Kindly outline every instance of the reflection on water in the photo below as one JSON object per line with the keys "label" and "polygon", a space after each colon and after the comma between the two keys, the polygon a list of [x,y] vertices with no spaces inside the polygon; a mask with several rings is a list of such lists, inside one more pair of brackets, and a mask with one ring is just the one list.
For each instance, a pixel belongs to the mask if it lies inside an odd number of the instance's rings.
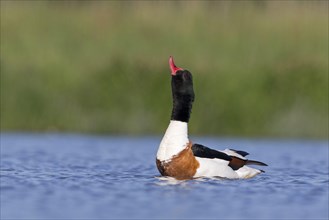
{"label": "reflection on water", "polygon": [[155,155],[161,137],[131,138],[49,134],[1,134],[1,219],[10,218],[31,218],[35,219],[58,218],[234,218],[242,219],[269,218],[299,218],[303,219],[328,218],[328,142],[323,141],[289,140],[258,140],[202,138],[192,138],[210,147],[222,149],[229,147],[248,151],[251,158],[266,162],[270,166],[265,168],[266,173],[247,180],[232,180],[217,178],[203,178],[181,181],[159,175],[155,165]]}

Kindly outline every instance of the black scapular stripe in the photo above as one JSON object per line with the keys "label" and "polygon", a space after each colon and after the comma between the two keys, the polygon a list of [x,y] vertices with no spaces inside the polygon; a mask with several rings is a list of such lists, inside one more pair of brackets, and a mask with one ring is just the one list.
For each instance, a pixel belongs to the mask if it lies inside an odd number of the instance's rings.
{"label": "black scapular stripe", "polygon": [[247,160],[246,163],[248,165],[253,165],[264,166],[268,166],[268,165],[262,162],[253,160]]}
{"label": "black scapular stripe", "polygon": [[[227,165],[230,166],[233,170],[237,170],[245,165],[251,165],[268,166],[268,165],[264,163],[259,161],[243,159],[233,156],[227,155],[226,153],[220,152],[199,144],[193,144],[191,149],[195,157],[205,158],[214,159],[214,158],[226,160],[231,162]],[[244,156],[248,155],[248,153],[243,151],[238,151],[231,149],[242,156]]]}
{"label": "black scapular stripe", "polygon": [[249,153],[244,151],[232,149],[229,149],[244,157],[248,155],[249,155]]}
{"label": "black scapular stripe", "polygon": [[194,156],[202,158],[207,158],[211,159],[215,158],[222,159],[227,161],[231,161],[232,160],[231,156],[228,155],[222,152],[217,151],[202,145],[198,144],[193,144],[192,147],[192,151],[194,155]]}

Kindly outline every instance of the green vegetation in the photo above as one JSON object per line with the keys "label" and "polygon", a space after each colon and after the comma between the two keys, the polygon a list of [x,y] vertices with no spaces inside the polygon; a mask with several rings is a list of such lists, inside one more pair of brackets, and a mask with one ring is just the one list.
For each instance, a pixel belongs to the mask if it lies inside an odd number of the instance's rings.
{"label": "green vegetation", "polygon": [[1,2],[1,131],[49,131],[124,134],[162,134],[170,120],[171,106],[170,75],[168,64],[168,55],[173,55],[178,66],[189,69],[194,75],[196,99],[194,105],[189,132],[194,135],[299,137],[312,138],[326,138],[328,134],[328,1],[309,1],[229,2],[225,1],[213,2],[75,2]]}

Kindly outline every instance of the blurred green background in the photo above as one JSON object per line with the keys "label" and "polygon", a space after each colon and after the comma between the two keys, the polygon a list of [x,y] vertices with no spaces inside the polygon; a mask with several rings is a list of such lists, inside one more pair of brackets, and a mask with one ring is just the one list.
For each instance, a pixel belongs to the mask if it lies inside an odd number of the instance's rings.
{"label": "blurred green background", "polygon": [[190,133],[194,135],[317,138],[328,138],[328,1],[222,1],[212,2],[199,1],[170,2],[166,1],[154,2],[148,1],[128,2],[87,1],[81,2],[50,1],[20,2],[1,1],[1,131],[43,131],[141,135],[163,134],[170,119],[171,105],[170,72],[168,65],[168,56],[173,55],[178,66],[188,69],[193,73],[196,97],[190,122]]}

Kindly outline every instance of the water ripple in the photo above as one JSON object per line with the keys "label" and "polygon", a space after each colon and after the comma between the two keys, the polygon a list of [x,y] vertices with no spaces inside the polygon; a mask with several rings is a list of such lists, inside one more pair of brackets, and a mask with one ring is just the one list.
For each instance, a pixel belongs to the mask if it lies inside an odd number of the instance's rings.
{"label": "water ripple", "polygon": [[[286,145],[281,141],[279,149],[275,141],[261,142],[247,140],[245,145],[255,147],[243,148],[256,158],[260,158],[270,164],[265,173],[254,178],[245,180],[230,180],[222,178],[200,178],[182,181],[160,176],[154,164],[154,157],[159,140],[155,138],[118,138],[104,137],[64,136],[56,135],[56,137],[37,135],[22,137],[14,134],[7,136],[2,134],[1,143],[1,218],[31,218],[35,219],[60,218],[106,218],[188,218],[217,218],[219,214],[221,218],[230,219],[247,218],[251,219],[268,218],[278,219],[297,218],[303,219],[328,218],[328,150],[321,141],[316,147],[316,142],[299,142],[293,145],[290,140]],[[216,139],[203,139],[210,143]],[[49,143],[46,141],[49,137],[53,140]],[[237,144],[242,145],[242,141],[238,139]],[[221,144],[221,138],[215,141]],[[231,139],[233,146],[236,140]],[[314,169],[319,166],[323,169]],[[313,157],[307,157],[311,153]]]}

